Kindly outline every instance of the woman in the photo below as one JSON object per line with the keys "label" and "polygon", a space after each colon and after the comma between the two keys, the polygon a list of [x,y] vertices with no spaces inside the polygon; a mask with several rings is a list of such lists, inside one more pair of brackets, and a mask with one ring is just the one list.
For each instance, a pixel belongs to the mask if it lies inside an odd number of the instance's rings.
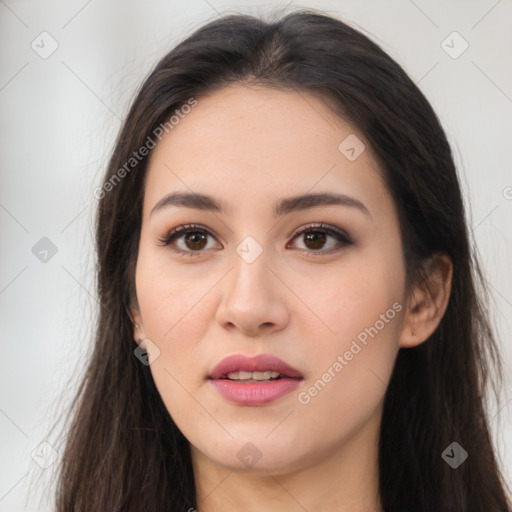
{"label": "woman", "polygon": [[494,452],[483,402],[491,370],[500,375],[500,359],[478,287],[483,284],[470,244],[458,179],[447,139],[430,104],[397,63],[361,33],[321,12],[302,10],[271,23],[247,15],[231,15],[203,26],[163,58],[142,85],[122,128],[97,198],[98,288],[101,306],[95,349],[77,398],[62,465],[57,498],[57,511],[313,510],[318,511],[504,511],[510,508]]}

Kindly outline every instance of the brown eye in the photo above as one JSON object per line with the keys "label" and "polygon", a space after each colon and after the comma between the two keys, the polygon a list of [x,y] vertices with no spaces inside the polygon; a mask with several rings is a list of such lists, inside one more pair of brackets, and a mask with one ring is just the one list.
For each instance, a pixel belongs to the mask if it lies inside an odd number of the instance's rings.
{"label": "brown eye", "polygon": [[192,225],[179,226],[173,229],[164,237],[159,239],[159,245],[164,246],[168,246],[173,251],[188,256],[196,256],[206,251],[209,239],[210,238],[214,239],[213,235],[205,228],[199,225]]}
{"label": "brown eye", "polygon": [[311,249],[316,250],[321,249],[325,243],[327,238],[326,234],[322,232],[311,232],[304,235],[304,241],[307,247]]}
{"label": "brown eye", "polygon": [[[296,233],[292,238],[301,240],[304,245],[303,251],[313,255],[327,255],[340,250],[346,246],[354,244],[351,238],[344,232],[331,226],[324,224],[306,226]],[[192,225],[179,226],[170,231],[165,237],[159,239],[159,245],[168,246],[174,252],[189,256],[196,256],[202,254],[213,247],[208,247],[208,237],[215,238],[207,229],[199,225]],[[324,248],[331,238],[335,242]]]}
{"label": "brown eye", "polygon": [[191,232],[184,235],[184,242],[186,246],[192,250],[199,250],[203,249],[206,245],[207,241],[207,237],[204,233],[196,232]]}
{"label": "brown eye", "polygon": [[[342,249],[343,247],[354,244],[352,240],[346,233],[332,226],[321,223],[322,224],[306,226],[294,234],[293,239],[301,240],[304,246],[303,250],[314,255],[327,255]],[[330,239],[335,240],[324,250],[323,250]]]}

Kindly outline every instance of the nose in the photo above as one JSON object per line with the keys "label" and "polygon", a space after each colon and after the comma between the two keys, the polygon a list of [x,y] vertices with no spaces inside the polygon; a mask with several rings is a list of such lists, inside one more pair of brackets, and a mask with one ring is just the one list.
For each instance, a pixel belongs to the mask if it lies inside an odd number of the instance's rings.
{"label": "nose", "polygon": [[234,261],[235,268],[229,273],[224,283],[223,295],[216,314],[217,321],[223,328],[231,330],[239,329],[245,335],[253,337],[270,334],[283,329],[288,325],[290,317],[289,307],[286,301],[286,288],[269,267],[263,254],[250,264],[237,255]]}

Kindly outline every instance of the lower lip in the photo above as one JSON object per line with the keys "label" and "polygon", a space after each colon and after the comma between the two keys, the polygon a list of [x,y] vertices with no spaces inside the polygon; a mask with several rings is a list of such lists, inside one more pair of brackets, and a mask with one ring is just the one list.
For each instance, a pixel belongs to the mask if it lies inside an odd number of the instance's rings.
{"label": "lower lip", "polygon": [[272,381],[257,383],[243,383],[232,381],[228,379],[212,379],[211,381],[221,395],[227,400],[242,405],[255,406],[268,404],[290,393],[299,386],[301,379],[291,378],[283,378]]}

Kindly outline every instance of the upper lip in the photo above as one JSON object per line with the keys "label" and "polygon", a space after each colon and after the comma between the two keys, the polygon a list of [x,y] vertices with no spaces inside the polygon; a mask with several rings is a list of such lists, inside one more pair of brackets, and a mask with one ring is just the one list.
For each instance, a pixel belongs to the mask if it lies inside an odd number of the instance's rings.
{"label": "upper lip", "polygon": [[276,371],[285,376],[296,378],[303,378],[302,374],[296,369],[277,357],[269,354],[262,354],[255,356],[247,356],[240,354],[227,356],[215,366],[209,376],[212,379],[218,379],[226,375],[231,372],[245,371],[252,372]]}

